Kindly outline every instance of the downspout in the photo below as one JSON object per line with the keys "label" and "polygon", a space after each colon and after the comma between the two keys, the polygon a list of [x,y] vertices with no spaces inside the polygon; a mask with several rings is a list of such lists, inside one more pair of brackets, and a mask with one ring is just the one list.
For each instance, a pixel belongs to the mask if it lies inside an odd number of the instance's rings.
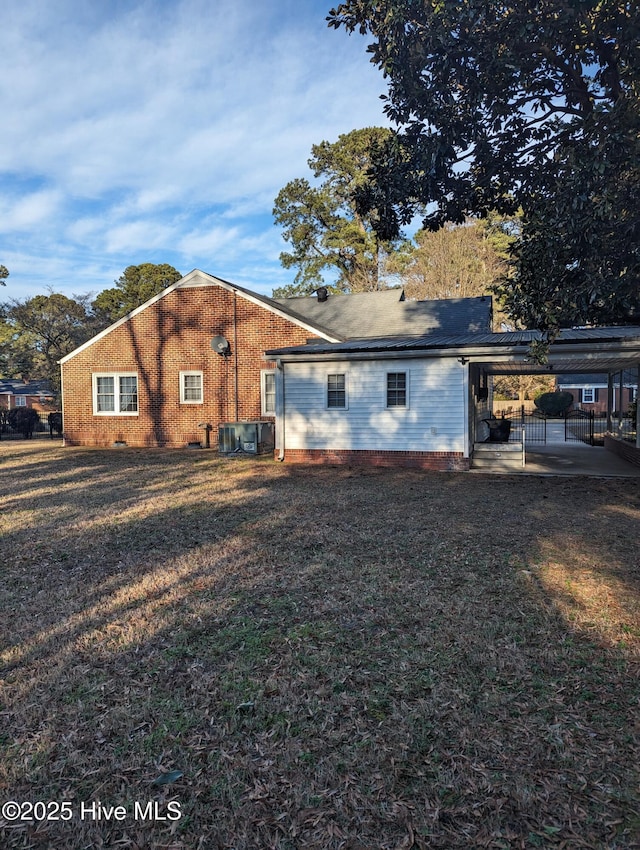
{"label": "downspout", "polygon": [[235,410],[235,421],[237,422],[239,418],[239,398],[238,375],[238,360],[237,337],[237,292],[234,288],[234,309],[233,313],[234,331],[234,343],[233,347],[234,351],[234,369],[235,367],[234,384]]}
{"label": "downspout", "polygon": [[62,413],[62,424],[63,428],[62,435],[62,442],[63,448],[66,444],[65,439],[65,433],[64,426],[65,422],[64,407],[64,382],[63,371],[62,367],[59,362],[60,368],[60,405]]}
{"label": "downspout", "polygon": [[276,376],[276,438],[279,446],[278,461],[282,462],[285,458],[285,374],[284,365],[280,359],[276,359],[276,366],[277,371]]}

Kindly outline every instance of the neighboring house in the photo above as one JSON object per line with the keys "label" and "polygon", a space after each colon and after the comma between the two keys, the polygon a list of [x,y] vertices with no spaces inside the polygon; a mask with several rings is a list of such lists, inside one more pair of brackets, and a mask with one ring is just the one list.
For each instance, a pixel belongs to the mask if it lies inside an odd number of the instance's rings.
{"label": "neighboring house", "polygon": [[417,336],[432,331],[444,332],[488,330],[491,319],[491,299],[460,299],[456,302],[410,302],[399,289],[346,296],[328,295],[320,288],[317,298],[271,299],[205,273],[195,270],[63,358],[61,362],[65,441],[67,445],[113,445],[182,447],[203,442],[210,433],[212,446],[217,444],[219,425],[245,421],[275,422],[277,363],[262,356],[267,348],[301,346],[309,342],[338,343],[353,339],[398,335]]}
{"label": "neighboring house", "polygon": [[[571,374],[559,375],[557,379],[557,389],[571,393],[574,399],[573,404],[574,409],[592,410],[598,415],[603,415],[607,413],[609,380],[607,372],[593,374]],[[637,370],[627,369],[612,375],[611,386],[612,390],[611,411],[621,411],[624,415],[628,410],[630,404],[637,398],[638,378]]]}
{"label": "neighboring house", "polygon": [[0,409],[9,410],[21,407],[28,407],[40,411],[50,411],[55,410],[54,395],[47,381],[28,381],[0,379]]}

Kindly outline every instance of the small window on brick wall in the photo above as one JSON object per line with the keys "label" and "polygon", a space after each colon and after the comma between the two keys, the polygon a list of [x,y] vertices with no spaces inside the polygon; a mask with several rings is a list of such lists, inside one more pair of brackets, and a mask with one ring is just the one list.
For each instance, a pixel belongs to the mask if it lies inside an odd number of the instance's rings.
{"label": "small window on brick wall", "polygon": [[180,374],[180,402],[184,404],[203,404],[203,373],[200,371],[182,371]]}

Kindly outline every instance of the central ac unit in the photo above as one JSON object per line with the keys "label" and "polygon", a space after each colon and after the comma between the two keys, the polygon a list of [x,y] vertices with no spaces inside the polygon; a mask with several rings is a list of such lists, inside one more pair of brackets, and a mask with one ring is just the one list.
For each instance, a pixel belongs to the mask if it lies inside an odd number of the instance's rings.
{"label": "central ac unit", "polygon": [[272,452],[275,444],[274,435],[274,425],[270,422],[253,421],[246,422],[225,423],[219,427],[219,452],[226,454],[250,454],[254,455]]}

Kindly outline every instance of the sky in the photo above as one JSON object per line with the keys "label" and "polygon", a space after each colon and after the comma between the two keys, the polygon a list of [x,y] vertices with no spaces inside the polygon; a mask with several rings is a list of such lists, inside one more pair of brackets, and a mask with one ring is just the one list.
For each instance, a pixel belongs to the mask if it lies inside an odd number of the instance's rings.
{"label": "sky", "polygon": [[370,63],[363,36],[328,28],[325,18],[336,0],[42,0],[3,0],[0,10],[0,262],[11,272],[0,300],[22,299],[54,291],[73,297],[111,288],[127,266],[146,262],[171,264],[183,274],[197,268],[264,294],[293,281],[295,269],[283,270],[278,255],[288,248],[272,218],[273,202],[280,189],[295,177],[313,178],[307,164],[312,145],[366,126],[388,126],[380,97],[386,90],[383,74]]}

